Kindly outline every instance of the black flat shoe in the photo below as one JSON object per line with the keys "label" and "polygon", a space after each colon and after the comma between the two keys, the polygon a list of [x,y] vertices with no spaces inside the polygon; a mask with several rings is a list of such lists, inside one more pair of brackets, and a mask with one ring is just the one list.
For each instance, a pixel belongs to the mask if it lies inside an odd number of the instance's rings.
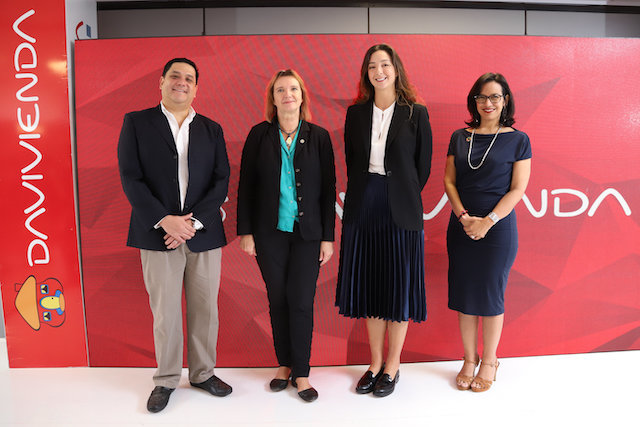
{"label": "black flat shoe", "polygon": [[204,390],[215,396],[222,397],[228,395],[232,392],[232,387],[227,384],[216,376],[214,375],[202,383],[197,383],[189,382],[193,386]]}
{"label": "black flat shoe", "polygon": [[[303,400],[307,402],[311,402],[315,401],[318,397],[318,392],[312,387],[309,388],[302,391],[298,392],[298,396]],[[292,386],[297,388],[297,384],[295,378],[290,379]]]}
{"label": "black flat shoe", "polygon": [[271,380],[270,385],[269,385],[271,390],[275,392],[281,391],[287,388],[289,380],[287,379],[279,379],[275,378]]}
{"label": "black flat shoe", "polygon": [[318,392],[312,387],[299,392],[298,391],[298,396],[303,400],[306,402],[311,402],[315,401],[318,397]]}
{"label": "black flat shoe", "polygon": [[156,413],[162,411],[166,407],[169,400],[171,394],[175,389],[160,386],[156,386],[151,393],[147,403],[147,408],[149,412]]}
{"label": "black flat shoe", "polygon": [[396,384],[399,380],[399,370],[398,370],[393,380],[391,378],[389,374],[384,373],[376,383],[373,393],[374,396],[381,397],[387,396],[393,392]]}
{"label": "black flat shoe", "polygon": [[359,380],[355,390],[359,394],[365,394],[369,393],[373,391],[376,383],[379,378],[382,374],[384,369],[384,363],[377,375],[374,376],[373,371],[367,370],[363,376]]}

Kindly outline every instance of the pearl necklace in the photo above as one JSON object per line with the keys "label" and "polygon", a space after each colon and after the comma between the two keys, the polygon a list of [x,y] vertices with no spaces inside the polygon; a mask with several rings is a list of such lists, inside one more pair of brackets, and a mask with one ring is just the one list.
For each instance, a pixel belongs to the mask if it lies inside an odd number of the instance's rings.
{"label": "pearl necklace", "polygon": [[488,154],[497,138],[502,126],[499,127],[490,144],[488,148],[484,154],[479,165],[474,167],[471,163],[471,154],[473,142],[473,138],[475,133],[475,129],[473,129],[470,139],[470,143],[468,153],[468,163],[469,167],[473,170],[477,170],[483,165]]}

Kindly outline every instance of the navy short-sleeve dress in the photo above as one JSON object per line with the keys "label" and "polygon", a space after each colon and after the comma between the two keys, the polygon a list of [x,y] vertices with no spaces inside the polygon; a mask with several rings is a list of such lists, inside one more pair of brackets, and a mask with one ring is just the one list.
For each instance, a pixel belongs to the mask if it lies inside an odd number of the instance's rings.
{"label": "navy short-sleeve dress", "polygon": [[[508,276],[516,256],[518,245],[518,236],[515,210],[492,227],[483,239],[473,240],[466,235],[461,224],[452,211],[447,232],[447,247],[449,259],[448,281],[449,285],[448,308],[470,315],[492,316],[504,313],[504,297]],[[499,134],[480,168],[474,170],[469,165],[468,157],[471,133],[464,129],[459,129],[452,134],[447,155],[454,155],[456,172],[456,186],[464,208],[469,211],[469,215],[484,217],[490,212],[510,189],[514,162],[532,157],[529,137],[522,131],[503,132]],[[479,165],[494,136],[474,134],[470,163],[475,167]]]}

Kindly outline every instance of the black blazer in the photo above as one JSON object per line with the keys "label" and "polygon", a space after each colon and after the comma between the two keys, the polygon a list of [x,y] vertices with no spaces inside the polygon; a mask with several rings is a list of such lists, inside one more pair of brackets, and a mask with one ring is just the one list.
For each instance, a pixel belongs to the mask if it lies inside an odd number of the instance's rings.
{"label": "black blazer", "polygon": [[[423,230],[423,212],[421,194],[430,174],[432,150],[432,136],[427,109],[424,105],[414,104],[412,110],[409,106],[396,104],[390,126],[386,142],[384,164],[388,182],[388,197],[393,220],[399,227],[409,230]],[[348,181],[344,207],[343,222],[348,223],[354,221],[361,207],[364,190],[367,183],[371,144],[373,101],[371,100],[363,104],[356,104],[349,107],[346,115],[344,135],[347,172]]]}
{"label": "black blazer", "polygon": [[[276,121],[269,123],[265,121],[253,127],[248,135],[243,149],[238,190],[237,215],[237,235],[244,235],[276,230],[278,221],[281,165],[281,145],[278,133],[278,125]],[[300,233],[304,240],[334,241],[335,221],[335,168],[333,151],[329,133],[319,126],[303,121],[299,132],[294,155],[294,162]]]}
{"label": "black blazer", "polygon": [[127,245],[137,248],[155,250],[167,250],[163,239],[164,229],[154,227],[165,215],[183,215],[191,212],[204,226],[186,244],[192,252],[200,252],[224,246],[226,242],[220,210],[227,194],[230,171],[223,133],[219,124],[197,113],[190,125],[188,155],[189,178],[184,209],[180,208],[178,173],[178,154],[168,122],[159,105],[153,108],[126,114],[118,143],[118,158],[121,179],[124,191],[132,207]]}

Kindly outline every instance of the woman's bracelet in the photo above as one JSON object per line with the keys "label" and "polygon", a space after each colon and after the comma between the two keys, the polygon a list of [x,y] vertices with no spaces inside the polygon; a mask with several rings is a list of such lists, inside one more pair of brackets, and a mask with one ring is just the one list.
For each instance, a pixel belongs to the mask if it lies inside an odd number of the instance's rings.
{"label": "woman's bracelet", "polygon": [[458,221],[461,221],[462,216],[469,213],[468,212],[467,210],[463,210],[458,217]]}

